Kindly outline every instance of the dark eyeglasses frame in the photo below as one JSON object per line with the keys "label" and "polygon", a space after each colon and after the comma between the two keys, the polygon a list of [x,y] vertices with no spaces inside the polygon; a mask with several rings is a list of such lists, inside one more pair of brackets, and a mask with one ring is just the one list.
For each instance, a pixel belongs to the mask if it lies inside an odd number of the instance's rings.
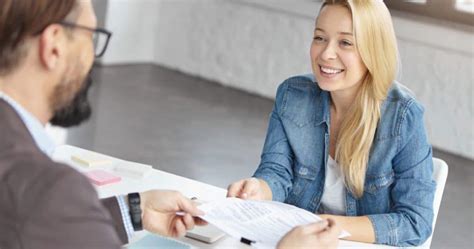
{"label": "dark eyeglasses frame", "polygon": [[95,57],[98,58],[102,57],[107,49],[110,39],[113,33],[103,28],[92,28],[85,26],[69,22],[64,21],[62,22],[57,23],[66,27],[86,30],[95,33],[97,33],[106,35],[106,40],[105,44],[103,48],[99,53],[95,54]]}

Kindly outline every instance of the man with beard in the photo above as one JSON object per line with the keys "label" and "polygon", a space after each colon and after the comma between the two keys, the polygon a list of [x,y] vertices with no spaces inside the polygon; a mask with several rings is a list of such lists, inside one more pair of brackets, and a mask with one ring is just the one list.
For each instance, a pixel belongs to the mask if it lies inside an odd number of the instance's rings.
{"label": "man with beard", "polygon": [[[87,98],[87,92],[92,82],[86,79],[95,57],[100,57],[105,52],[110,32],[96,27],[96,19],[90,0],[0,0],[0,249],[34,248],[39,249],[96,249],[118,248],[128,240],[135,230],[143,229],[167,236],[181,236],[197,222],[193,217],[202,214],[191,201],[177,192],[154,190],[99,200],[93,187],[84,176],[66,165],[55,163],[49,157],[55,147],[43,128],[49,121],[54,125],[68,127],[80,124],[90,116],[91,111]],[[294,228],[278,245],[282,249],[306,246],[316,246],[320,248],[336,248],[339,230],[332,220]],[[98,36],[102,42],[96,43]],[[178,211],[185,215],[177,215]]]}
{"label": "man with beard", "polygon": [[[143,229],[167,236],[181,236],[195,225],[194,216],[201,214],[191,201],[177,192],[155,190],[99,200],[94,189],[85,177],[70,167],[53,162],[49,157],[55,146],[43,129],[49,121],[54,125],[66,127],[77,125],[88,118],[92,112],[86,97],[90,82],[86,80],[94,59],[105,52],[106,43],[101,43],[94,47],[94,41],[99,36],[108,40],[110,33],[105,30],[96,28],[96,19],[90,0],[0,0],[0,249],[33,248],[43,249],[68,248],[118,248],[128,240],[135,230]],[[183,211],[186,215],[175,215]]]}

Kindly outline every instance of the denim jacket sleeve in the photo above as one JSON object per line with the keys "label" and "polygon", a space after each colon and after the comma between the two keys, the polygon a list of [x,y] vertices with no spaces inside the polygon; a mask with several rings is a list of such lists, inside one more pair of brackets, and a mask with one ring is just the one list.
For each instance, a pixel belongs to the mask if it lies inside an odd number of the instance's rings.
{"label": "denim jacket sleeve", "polygon": [[368,215],[374,227],[376,240],[376,243],[393,245],[398,246],[413,246],[422,244],[432,233],[433,211],[433,204],[435,187],[435,183],[432,179],[433,168],[431,147],[427,140],[423,120],[423,108],[413,99],[409,99],[398,120],[396,128],[397,135],[397,153],[392,161],[395,178],[394,184],[391,191],[392,205],[391,209],[389,213]]}
{"label": "denim jacket sleeve", "polygon": [[272,196],[273,200],[283,202],[286,198],[292,187],[293,175],[292,167],[293,161],[293,153],[288,141],[285,131],[280,118],[281,108],[284,104],[285,98],[284,94],[288,84],[282,84],[278,88],[274,106],[270,117],[269,124],[259,167],[254,174],[254,177],[264,180],[269,186],[272,192]]}

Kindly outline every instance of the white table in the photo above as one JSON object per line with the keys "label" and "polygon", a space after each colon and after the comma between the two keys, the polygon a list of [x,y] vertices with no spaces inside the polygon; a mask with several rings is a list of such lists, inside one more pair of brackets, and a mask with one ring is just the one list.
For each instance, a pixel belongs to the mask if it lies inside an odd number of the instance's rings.
{"label": "white table", "polygon": [[[99,197],[102,198],[133,192],[140,192],[152,189],[162,189],[177,190],[187,197],[196,197],[204,202],[225,198],[227,190],[204,183],[158,170],[153,170],[150,175],[142,179],[136,179],[124,176],[121,182],[100,187],[96,187]],[[92,169],[84,167],[71,160],[71,155],[89,151],[77,147],[66,145],[58,146],[53,156],[54,160],[66,163],[81,172],[84,172],[95,169],[100,169],[111,170],[114,163],[123,162],[122,160],[108,156],[113,163],[107,166],[99,166]],[[177,240],[190,244],[198,248],[210,248],[221,249],[234,248],[238,249],[243,248],[253,248],[240,242],[235,238],[226,236],[212,244],[208,244],[192,239],[184,237]],[[396,248],[394,247],[354,242],[341,240],[339,248]],[[136,234],[132,240],[132,242],[141,238],[148,232],[141,232]],[[114,172],[114,174],[121,175],[118,173]]]}

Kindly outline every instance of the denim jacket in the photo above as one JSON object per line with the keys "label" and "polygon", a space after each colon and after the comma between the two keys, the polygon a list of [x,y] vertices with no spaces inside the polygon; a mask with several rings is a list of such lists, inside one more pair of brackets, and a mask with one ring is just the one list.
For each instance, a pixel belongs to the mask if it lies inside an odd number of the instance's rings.
{"label": "denim jacket", "polygon": [[[432,229],[435,184],[433,180],[432,149],[427,140],[423,119],[423,108],[414,98],[408,89],[394,81],[381,110],[381,117],[379,121],[369,157],[363,196],[357,199],[346,189],[346,216],[368,216],[375,230],[376,243],[398,246],[407,246],[420,245],[431,235]],[[270,117],[268,130],[259,166],[253,177],[265,180],[271,189],[274,201],[282,201],[313,212],[318,210],[324,189],[325,169],[328,160],[330,121],[330,93],[320,89],[312,75],[291,77],[279,86],[273,110]]]}

